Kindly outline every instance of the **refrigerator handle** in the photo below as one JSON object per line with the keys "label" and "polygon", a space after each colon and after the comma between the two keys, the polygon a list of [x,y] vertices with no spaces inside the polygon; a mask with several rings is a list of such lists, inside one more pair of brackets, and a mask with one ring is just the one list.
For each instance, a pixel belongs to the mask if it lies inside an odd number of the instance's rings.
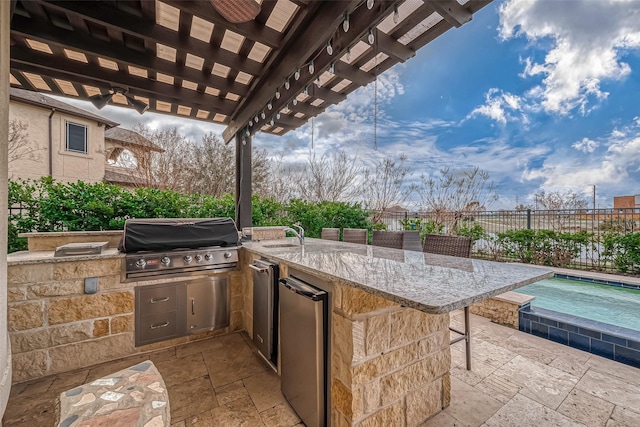
{"label": "refrigerator handle", "polygon": [[[299,295],[312,300],[316,301],[320,300],[319,293],[303,282],[295,279],[289,278],[283,278],[279,280],[280,284],[289,290]],[[321,294],[324,294],[324,291],[320,291]]]}
{"label": "refrigerator handle", "polygon": [[255,270],[260,273],[268,273],[268,267],[266,268],[262,268],[257,266],[253,264],[249,264],[249,267]]}

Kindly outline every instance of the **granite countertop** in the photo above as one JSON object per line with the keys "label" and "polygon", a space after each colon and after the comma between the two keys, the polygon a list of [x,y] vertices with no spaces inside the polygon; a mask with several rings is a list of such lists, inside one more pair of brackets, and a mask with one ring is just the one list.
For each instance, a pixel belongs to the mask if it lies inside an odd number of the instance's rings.
{"label": "granite countertop", "polygon": [[25,251],[15,252],[7,255],[7,263],[9,266],[13,265],[36,264],[43,263],[68,262],[72,262],[94,260],[117,258],[124,257],[124,254],[120,253],[116,248],[105,248],[101,254],[79,255],[74,256],[54,257],[54,250],[40,251]]}
{"label": "granite countertop", "polygon": [[433,314],[446,313],[554,275],[551,269],[473,259],[453,257],[325,240],[307,238],[304,247],[300,247],[297,237],[277,240],[243,243],[243,247],[250,251],[322,278],[339,282],[368,292],[409,307]]}

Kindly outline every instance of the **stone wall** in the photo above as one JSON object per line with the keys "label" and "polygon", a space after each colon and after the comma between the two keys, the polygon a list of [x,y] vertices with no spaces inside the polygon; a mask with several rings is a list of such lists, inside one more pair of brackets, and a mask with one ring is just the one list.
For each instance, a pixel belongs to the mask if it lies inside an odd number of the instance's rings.
{"label": "stone wall", "polygon": [[[20,382],[52,374],[76,369],[135,354],[181,344],[242,329],[243,325],[243,279],[240,271],[231,273],[231,324],[229,328],[187,336],[135,348],[134,329],[134,286],[169,282],[175,279],[121,283],[120,278],[121,258],[103,258],[79,261],[45,261],[38,263],[25,263],[8,265],[8,311],[9,331],[13,352],[13,382]],[[84,294],[84,277],[98,277],[98,292],[94,294]]]}
{"label": "stone wall", "polygon": [[519,308],[532,301],[535,297],[515,292],[507,292],[505,293],[478,303],[471,304],[470,309],[471,313],[485,317],[496,323],[518,329],[519,325]]}
{"label": "stone wall", "polygon": [[417,426],[450,404],[450,355],[448,325],[449,314],[432,315],[404,307],[379,297],[335,282],[333,288],[331,383],[332,411],[332,425],[337,427],[348,426]]}

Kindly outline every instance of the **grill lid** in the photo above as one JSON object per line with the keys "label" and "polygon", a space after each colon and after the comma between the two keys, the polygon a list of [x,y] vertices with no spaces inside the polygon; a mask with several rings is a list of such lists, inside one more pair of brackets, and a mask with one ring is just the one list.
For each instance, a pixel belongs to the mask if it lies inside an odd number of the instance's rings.
{"label": "grill lid", "polygon": [[118,248],[121,252],[160,251],[165,251],[184,248],[195,248],[217,246],[225,247],[238,245],[238,231],[234,221],[230,218],[157,218],[152,219],[130,219],[125,222],[123,235]]}

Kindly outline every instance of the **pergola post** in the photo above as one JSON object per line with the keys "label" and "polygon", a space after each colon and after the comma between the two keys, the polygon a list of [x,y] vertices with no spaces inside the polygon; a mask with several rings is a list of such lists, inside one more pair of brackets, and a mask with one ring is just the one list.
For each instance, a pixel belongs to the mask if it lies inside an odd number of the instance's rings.
{"label": "pergola post", "polygon": [[3,416],[9,396],[12,381],[11,374],[11,351],[7,328],[7,248],[8,194],[8,155],[9,95],[10,85],[9,81],[10,59],[10,19],[13,2],[7,1],[0,1],[0,221],[2,225],[0,235],[0,418]]}
{"label": "pergola post", "polygon": [[251,136],[243,136],[242,130],[235,135],[236,155],[236,225],[240,231],[244,227],[250,227],[252,223],[252,141]]}

